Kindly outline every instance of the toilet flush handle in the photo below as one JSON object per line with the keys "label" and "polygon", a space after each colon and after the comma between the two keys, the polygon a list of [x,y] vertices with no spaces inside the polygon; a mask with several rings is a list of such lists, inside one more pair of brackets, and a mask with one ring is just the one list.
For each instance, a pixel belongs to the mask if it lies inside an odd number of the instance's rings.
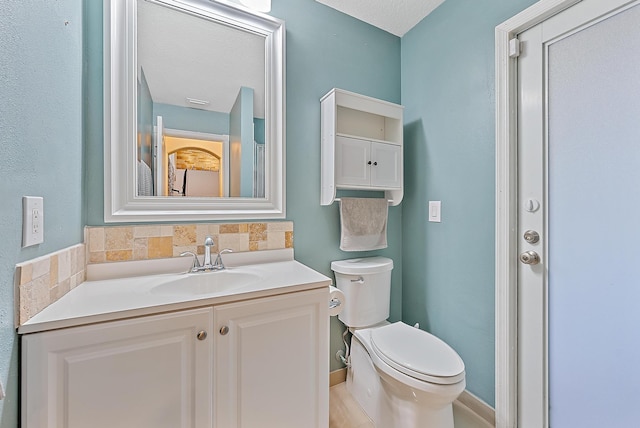
{"label": "toilet flush handle", "polygon": [[358,276],[357,279],[352,279],[351,281],[352,283],[356,283],[363,284],[364,282],[364,278],[362,276]]}

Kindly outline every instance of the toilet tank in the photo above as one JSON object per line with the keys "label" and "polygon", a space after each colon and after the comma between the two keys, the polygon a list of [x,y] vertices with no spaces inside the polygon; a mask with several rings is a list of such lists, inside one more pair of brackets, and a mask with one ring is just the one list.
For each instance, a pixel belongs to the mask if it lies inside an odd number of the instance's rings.
{"label": "toilet tank", "polygon": [[331,268],[335,273],[336,287],[344,293],[345,297],[344,307],[338,317],[347,327],[364,327],[371,326],[386,320],[389,316],[390,300],[391,272],[393,268],[393,260],[382,257],[370,257],[335,261],[331,262]]}

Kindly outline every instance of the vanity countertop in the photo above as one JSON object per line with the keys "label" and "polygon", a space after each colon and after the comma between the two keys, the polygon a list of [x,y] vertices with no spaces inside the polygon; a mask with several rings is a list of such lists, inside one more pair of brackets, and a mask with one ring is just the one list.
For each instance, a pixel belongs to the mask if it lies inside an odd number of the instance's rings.
{"label": "vanity countertop", "polygon": [[194,275],[215,281],[218,272],[187,274],[166,273],[154,275],[133,276],[122,278],[87,280],[36,315],[18,328],[18,334],[24,334],[114,320],[244,300],[325,287],[331,284],[331,279],[292,259],[288,260],[229,267],[224,272],[232,276],[235,272],[260,278],[236,290],[216,290],[213,286],[211,292],[189,293],[169,293],[157,292],[159,286]]}

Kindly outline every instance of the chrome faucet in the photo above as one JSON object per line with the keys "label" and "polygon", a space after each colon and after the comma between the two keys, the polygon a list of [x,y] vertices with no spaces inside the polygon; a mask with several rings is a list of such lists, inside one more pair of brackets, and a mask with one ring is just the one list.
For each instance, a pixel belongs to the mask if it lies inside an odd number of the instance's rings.
{"label": "chrome faucet", "polygon": [[225,267],[220,254],[234,252],[230,249],[226,248],[218,252],[216,256],[215,260],[212,264],[211,247],[215,246],[212,236],[207,236],[204,243],[205,251],[203,263],[201,265],[196,254],[190,251],[183,252],[179,255],[182,256],[191,255],[193,258],[193,262],[189,272],[194,273],[198,272],[217,271],[225,270]]}
{"label": "chrome faucet", "polygon": [[206,236],[204,244],[205,250],[203,265],[203,268],[206,269],[212,267],[211,258],[211,248],[215,245],[213,240],[211,236]]}

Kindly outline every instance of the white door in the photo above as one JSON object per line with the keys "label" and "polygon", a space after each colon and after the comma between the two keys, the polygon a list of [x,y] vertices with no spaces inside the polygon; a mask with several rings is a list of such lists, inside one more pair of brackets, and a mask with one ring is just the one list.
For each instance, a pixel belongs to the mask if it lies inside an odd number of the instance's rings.
{"label": "white door", "polygon": [[371,145],[371,158],[374,162],[371,166],[371,187],[395,188],[400,188],[402,183],[402,146],[400,145],[372,142]]}
{"label": "white door", "polygon": [[640,7],[638,0],[584,0],[574,6],[519,35],[522,51],[518,61],[518,250],[521,256],[518,272],[518,428],[626,427],[640,426],[640,282],[636,266],[640,227]]}
{"label": "white door", "polygon": [[214,354],[215,367],[214,384],[214,426],[221,428],[326,428],[328,424],[328,321],[327,288],[216,306],[214,310],[214,327],[215,331]]}
{"label": "white door", "polygon": [[212,325],[212,308],[205,308],[180,312],[84,326],[27,335],[22,338],[22,428],[104,428],[125,427],[148,428],[210,428],[212,423],[212,338],[205,338]]}
{"label": "white door", "polygon": [[369,186],[372,161],[371,158],[371,141],[341,136],[336,136],[335,147],[336,153],[335,158],[336,162],[335,169],[335,178],[337,185],[348,187],[349,186]]}

